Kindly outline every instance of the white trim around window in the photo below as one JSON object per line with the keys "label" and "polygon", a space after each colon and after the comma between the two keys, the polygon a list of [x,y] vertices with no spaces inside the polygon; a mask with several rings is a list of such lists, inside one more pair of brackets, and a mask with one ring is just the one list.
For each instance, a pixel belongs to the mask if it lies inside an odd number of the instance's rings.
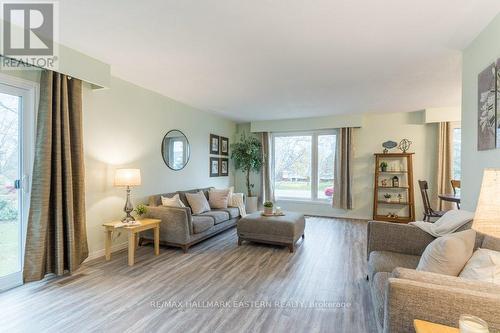
{"label": "white trim around window", "polygon": [[[272,176],[272,181],[275,187],[275,197],[277,201],[282,201],[303,203],[326,204],[331,204],[331,199],[318,198],[319,179],[318,174],[319,161],[318,146],[318,137],[324,135],[333,135],[337,136],[338,133],[336,129],[331,129],[329,130],[308,131],[286,132],[278,132],[272,133],[271,148],[272,160],[271,158]],[[276,183],[275,179],[276,175],[275,163],[276,159],[275,154],[276,138],[285,137],[293,137],[295,136],[311,136],[310,176],[310,196],[308,197],[279,195],[279,190],[276,189]],[[334,162],[335,150],[331,162],[334,167]],[[334,148],[336,150],[336,143]],[[332,181],[332,187],[333,185],[333,179]]]}

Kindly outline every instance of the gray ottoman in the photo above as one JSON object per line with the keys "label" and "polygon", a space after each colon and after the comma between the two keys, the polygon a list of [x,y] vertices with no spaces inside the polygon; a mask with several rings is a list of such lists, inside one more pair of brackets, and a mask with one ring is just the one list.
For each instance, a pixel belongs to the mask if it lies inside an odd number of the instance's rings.
{"label": "gray ottoman", "polygon": [[290,252],[294,252],[294,247],[295,243],[300,237],[304,238],[305,220],[303,214],[292,212],[284,212],[285,216],[262,216],[260,212],[255,212],[240,219],[237,223],[238,245],[241,245],[243,240],[288,246]]}

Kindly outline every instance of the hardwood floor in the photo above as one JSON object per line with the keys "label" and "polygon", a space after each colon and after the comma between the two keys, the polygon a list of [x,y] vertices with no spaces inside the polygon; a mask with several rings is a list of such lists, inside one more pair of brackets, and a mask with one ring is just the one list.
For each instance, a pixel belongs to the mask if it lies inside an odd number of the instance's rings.
{"label": "hardwood floor", "polygon": [[135,267],[128,267],[126,252],[115,254],[109,263],[100,258],[88,263],[72,276],[28,284],[0,294],[0,308],[2,312],[0,331],[7,332],[84,332],[310,332],[348,332],[359,333],[376,331],[366,277],[366,222],[311,217],[307,218],[305,240],[297,245],[296,253],[289,253],[288,248],[245,242],[238,248],[235,228],[192,247],[186,255],[180,249],[160,248],[160,256],[153,257],[151,247],[138,248]]}

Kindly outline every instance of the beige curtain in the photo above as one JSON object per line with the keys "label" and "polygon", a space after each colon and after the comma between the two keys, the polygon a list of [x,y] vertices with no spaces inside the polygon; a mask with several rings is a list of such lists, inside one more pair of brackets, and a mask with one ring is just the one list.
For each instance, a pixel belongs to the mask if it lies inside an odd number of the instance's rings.
{"label": "beige curtain", "polygon": [[335,162],[334,177],[334,184],[333,207],[341,209],[352,209],[352,151],[353,147],[352,140],[352,128],[342,128],[338,130],[336,154],[334,164]]}
{"label": "beige curtain", "polygon": [[84,161],[82,139],[82,84],[80,80],[70,78],[65,75],[45,70],[41,73],[39,110],[37,116],[37,131],[36,135],[34,169],[32,179],[31,201],[27,232],[24,269],[24,280],[27,282],[41,279],[48,273],[59,275],[76,270],[88,255],[85,219],[84,184]]}
{"label": "beige curtain", "polygon": [[268,132],[261,132],[262,156],[262,161],[261,184],[261,192],[262,204],[266,201],[275,201],[274,190],[274,186],[272,174],[271,159],[271,134]]}
{"label": "beige curtain", "polygon": [[[452,175],[453,171],[452,166],[452,127],[450,122],[439,122],[438,139],[438,152],[437,159],[438,163],[437,174],[437,194],[446,193],[452,193],[453,191],[451,184]],[[449,210],[454,208],[452,203],[443,201],[436,197],[438,210]]]}

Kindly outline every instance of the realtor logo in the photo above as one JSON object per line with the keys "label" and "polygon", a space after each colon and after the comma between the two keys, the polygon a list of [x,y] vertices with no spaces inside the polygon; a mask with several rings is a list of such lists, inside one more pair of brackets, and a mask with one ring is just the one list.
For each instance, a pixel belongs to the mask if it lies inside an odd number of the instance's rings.
{"label": "realtor logo", "polygon": [[58,28],[56,18],[58,3],[49,1],[28,3],[15,0],[1,3],[2,32],[1,53],[10,60],[3,59],[1,63],[3,67],[14,67],[13,59],[20,61],[25,65],[30,65],[52,69],[55,67],[57,44],[56,46]]}

